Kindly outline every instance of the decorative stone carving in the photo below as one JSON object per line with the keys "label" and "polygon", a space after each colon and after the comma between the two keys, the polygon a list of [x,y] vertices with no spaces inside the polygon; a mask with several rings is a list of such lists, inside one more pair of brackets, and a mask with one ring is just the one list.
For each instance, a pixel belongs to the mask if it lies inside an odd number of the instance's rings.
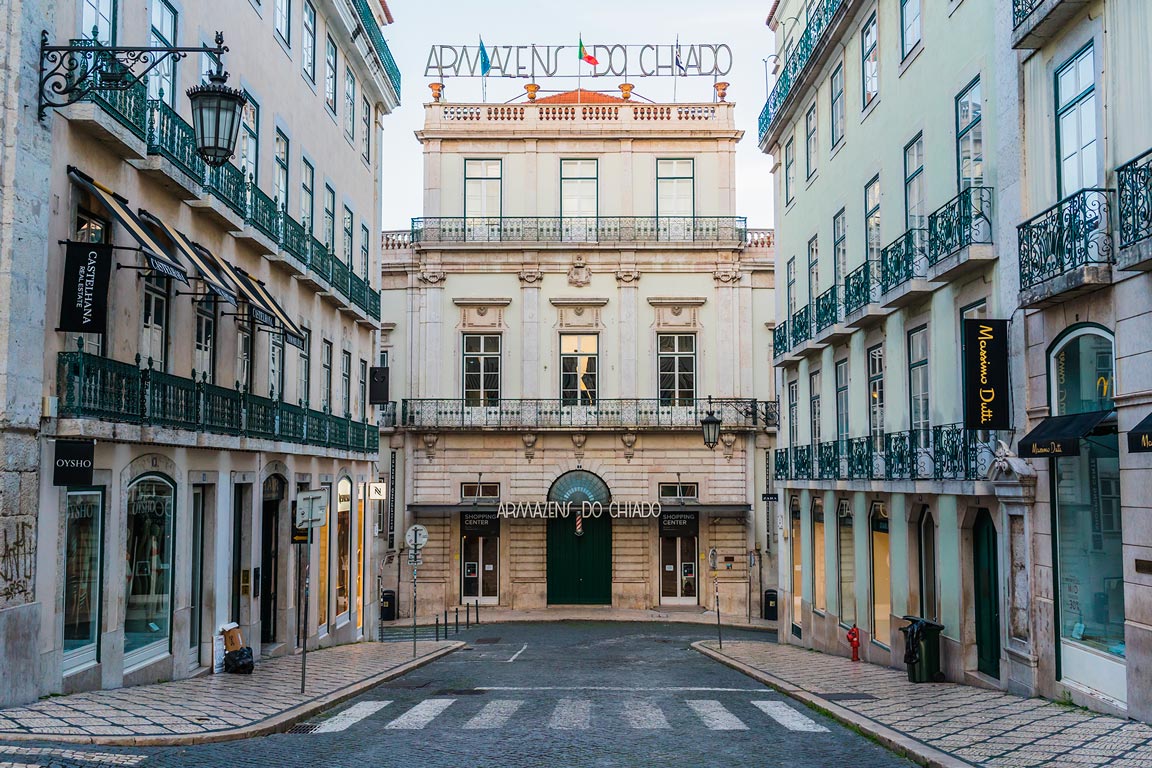
{"label": "decorative stone carving", "polygon": [[616,271],[616,279],[623,284],[630,284],[638,281],[640,277],[640,270],[633,268],[621,269]]}
{"label": "decorative stone carving", "polygon": [[537,268],[524,268],[518,274],[519,280],[526,285],[532,285],[538,282],[542,279],[542,272]]}
{"label": "decorative stone carving", "polygon": [[586,435],[582,433],[573,433],[571,437],[574,447],[574,455],[580,461],[584,455],[584,448],[586,441]]}
{"label": "decorative stone carving", "polygon": [[577,257],[575,262],[568,272],[568,281],[571,286],[576,287],[585,287],[590,283],[591,277],[591,272],[584,261],[582,257]]}
{"label": "decorative stone carving", "polygon": [[537,435],[533,433],[525,433],[522,435],[522,439],[524,446],[524,454],[527,461],[531,462],[535,454],[535,447],[537,440]]}
{"label": "decorative stone carving", "polygon": [[559,328],[566,330],[600,330],[604,327],[601,322],[601,308],[608,303],[608,298],[590,298],[554,297],[549,300],[552,305],[559,309]]}
{"label": "decorative stone carving", "polygon": [[429,285],[436,285],[444,281],[446,277],[446,273],[444,271],[422,270],[419,275],[418,279],[422,282]]}
{"label": "decorative stone carving", "polygon": [[716,268],[714,272],[714,279],[721,283],[735,283],[740,281],[740,271],[734,266]]}
{"label": "decorative stone carving", "polygon": [[627,461],[630,462],[634,455],[634,448],[637,438],[637,434],[630,432],[626,432],[621,435],[621,440],[625,448],[624,455]]}
{"label": "decorative stone carving", "polygon": [[436,445],[438,440],[438,433],[423,433],[422,438],[425,449],[426,457],[430,460],[434,459]]}
{"label": "decorative stone carving", "polygon": [[706,303],[706,297],[665,297],[657,296],[648,298],[648,303],[656,309],[656,328],[663,330],[699,330],[699,308]]}
{"label": "decorative stone carving", "polygon": [[720,438],[723,448],[724,455],[728,461],[732,460],[734,453],[734,444],[736,440],[736,434],[729,432],[722,432]]}
{"label": "decorative stone carving", "polygon": [[463,330],[499,330],[505,328],[504,317],[504,308],[511,304],[511,299],[504,297],[470,297],[453,299],[453,304],[460,308],[461,315],[459,328]]}

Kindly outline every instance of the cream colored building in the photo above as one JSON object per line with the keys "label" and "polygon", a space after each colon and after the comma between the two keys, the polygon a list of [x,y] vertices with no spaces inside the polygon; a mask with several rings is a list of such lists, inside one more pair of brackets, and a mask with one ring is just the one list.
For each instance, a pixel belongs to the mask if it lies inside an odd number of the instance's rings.
{"label": "cream colored building", "polygon": [[[674,605],[695,611],[719,605],[727,616],[759,615],[762,587],[772,583],[765,505],[765,462],[777,422],[768,352],[773,280],[771,231],[749,231],[735,211],[734,147],[741,137],[731,103],[644,104],[609,94],[577,91],[498,105],[431,101],[419,137],[425,156],[424,217],[414,220],[410,233],[385,233],[383,300],[388,320],[382,344],[390,363],[393,397],[402,404],[392,448],[400,455],[396,531],[413,522],[427,526],[430,538],[417,573],[420,615],[475,601],[517,609],[577,604],[640,608]],[[700,422],[710,409],[723,421],[715,450],[704,447]],[[397,563],[401,614],[411,612],[411,568]]]}
{"label": "cream colored building", "polygon": [[[368,370],[377,360],[381,157],[378,122],[398,105],[400,79],[379,27],[392,20],[381,0],[275,0],[213,4],[76,0],[58,5],[50,41],[86,40],[86,45],[201,46],[222,29],[231,84],[248,98],[233,163],[209,170],[195,153],[186,91],[215,63],[206,53],[162,64],[127,92],[95,91],[80,102],[48,112],[34,139],[51,144],[42,230],[23,246],[38,260],[46,314],[21,318],[26,339],[38,345],[39,386],[20,395],[36,404],[39,466],[50,469],[64,440],[95,441],[92,485],[55,487],[51,470],[39,472],[34,523],[35,565],[26,575],[39,617],[18,629],[33,651],[6,644],[4,666],[24,665],[27,675],[0,698],[23,701],[40,695],[188,677],[213,666],[214,637],[222,624],[235,620],[258,658],[295,652],[304,640],[321,645],[362,639],[375,619],[374,512],[366,503],[365,483],[374,479],[379,435],[376,410],[367,404]],[[112,245],[106,332],[83,335],[55,331],[65,278],[66,241]],[[329,504],[310,550],[294,543],[292,514],[298,492],[320,488]],[[312,564],[309,615],[302,616],[303,563]]]}

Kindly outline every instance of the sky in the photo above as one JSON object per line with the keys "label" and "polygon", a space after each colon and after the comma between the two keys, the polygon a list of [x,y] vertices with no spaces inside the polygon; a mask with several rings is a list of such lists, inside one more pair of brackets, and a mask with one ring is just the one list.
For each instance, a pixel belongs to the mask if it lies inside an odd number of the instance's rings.
{"label": "sky", "polygon": [[[432,99],[428,85],[437,78],[423,76],[431,45],[475,46],[481,35],[489,52],[497,45],[571,45],[559,54],[573,59],[561,66],[571,72],[580,37],[588,49],[597,44],[672,45],[679,34],[682,52],[689,43],[728,44],[733,58],[731,70],[724,80],[730,83],[727,100],[736,104],[737,127],[746,132],[737,147],[737,191],[736,214],[746,216],[750,227],[772,226],[771,162],[757,147],[757,117],[766,98],[764,59],[772,49],[772,37],[765,21],[770,4],[769,0],[715,0],[706,3],[683,0],[442,0],[388,0],[395,23],[384,28],[386,39],[402,73],[402,105],[383,120],[384,176],[382,196],[384,230],[409,229],[411,218],[422,215],[422,150],[413,133],[423,126],[424,103]],[[677,78],[677,101],[712,102],[713,93],[711,77]],[[657,102],[672,101],[672,77],[639,78],[633,74],[628,78],[636,87],[635,93]],[[488,77],[487,98],[490,104],[522,99],[524,79]],[[445,92],[447,102],[481,102],[481,79],[449,78]],[[617,93],[622,77],[583,78],[581,87]],[[542,89],[575,89],[576,80],[537,78]]]}

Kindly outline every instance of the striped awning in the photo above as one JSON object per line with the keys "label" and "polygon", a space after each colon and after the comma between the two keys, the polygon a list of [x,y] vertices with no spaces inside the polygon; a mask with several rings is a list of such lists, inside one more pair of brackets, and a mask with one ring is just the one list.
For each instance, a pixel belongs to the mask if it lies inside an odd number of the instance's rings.
{"label": "striped awning", "polygon": [[[263,284],[242,269],[231,264],[226,259],[213,257],[223,273],[239,290],[239,298],[246,302],[253,320],[262,325],[281,330],[287,342],[303,350],[303,333],[274,299]],[[192,244],[194,248],[206,254],[208,253],[202,246]]]}
{"label": "striped awning", "polygon": [[196,248],[186,236],[175,228],[142,208],[139,213],[142,220],[162,230],[174,244],[186,261],[192,264],[209,289],[221,298],[234,306],[237,304],[237,289],[222,276],[218,258],[203,248]]}
{"label": "striped awning", "polygon": [[186,269],[159,242],[129,207],[126,199],[118,195],[74,167],[69,166],[68,171],[71,180],[94,196],[139,243],[153,271],[188,285]]}

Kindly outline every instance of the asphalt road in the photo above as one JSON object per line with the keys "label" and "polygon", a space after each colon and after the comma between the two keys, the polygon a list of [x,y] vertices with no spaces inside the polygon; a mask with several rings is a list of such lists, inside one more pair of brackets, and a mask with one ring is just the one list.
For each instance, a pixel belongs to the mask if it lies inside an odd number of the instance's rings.
{"label": "asphalt road", "polygon": [[[741,768],[757,766],[885,768],[912,765],[856,733],[689,649],[690,642],[715,635],[706,625],[566,622],[551,624],[492,624],[461,634],[468,647],[377,688],[295,728],[295,732],[242,741],[194,747],[111,749],[87,747],[19,754],[0,744],[0,766],[67,766],[126,765],[144,768],[183,766],[234,768],[278,766],[437,768],[615,768]],[[764,633],[728,631],[727,638],[769,639]]]}

